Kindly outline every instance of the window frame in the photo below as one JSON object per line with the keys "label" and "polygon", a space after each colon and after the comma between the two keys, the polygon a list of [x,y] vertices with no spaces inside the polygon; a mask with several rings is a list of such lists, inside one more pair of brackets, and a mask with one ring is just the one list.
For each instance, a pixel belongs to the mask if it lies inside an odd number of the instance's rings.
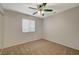
{"label": "window frame", "polygon": [[[22,18],[22,22],[21,23],[22,27],[21,28],[23,33],[27,33],[36,32],[36,21],[32,19],[30,19]],[[23,29],[23,20],[30,20],[34,21],[35,24],[34,25],[35,29],[34,27],[34,31],[30,31],[24,32]]]}

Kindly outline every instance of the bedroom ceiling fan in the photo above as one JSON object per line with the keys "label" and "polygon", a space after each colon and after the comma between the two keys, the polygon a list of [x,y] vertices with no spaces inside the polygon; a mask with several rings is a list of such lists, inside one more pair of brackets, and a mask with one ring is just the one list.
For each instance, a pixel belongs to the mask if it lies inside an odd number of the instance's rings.
{"label": "bedroom ceiling fan", "polygon": [[32,14],[34,15],[38,13],[39,14],[43,16],[44,16],[44,12],[52,12],[54,10],[50,9],[47,9],[46,7],[47,3],[44,3],[37,5],[37,8],[31,7],[28,8],[31,9],[35,10],[36,11]]}

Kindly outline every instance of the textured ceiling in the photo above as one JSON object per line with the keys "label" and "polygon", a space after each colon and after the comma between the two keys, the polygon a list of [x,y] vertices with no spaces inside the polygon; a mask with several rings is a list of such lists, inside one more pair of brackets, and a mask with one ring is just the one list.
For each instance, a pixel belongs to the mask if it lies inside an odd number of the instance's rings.
{"label": "textured ceiling", "polygon": [[28,8],[29,7],[35,7],[36,8],[38,4],[41,4],[39,3],[2,3],[3,8],[9,10],[15,11],[26,14],[37,17],[43,18],[47,17],[51,15],[54,15],[55,13],[53,12],[57,12],[56,13],[56,14],[59,13],[69,9],[75,7],[79,5],[78,3],[49,3],[47,4],[47,8],[53,9],[55,11],[52,12],[45,12],[45,16],[37,15],[39,14],[34,15],[32,14],[36,11]]}

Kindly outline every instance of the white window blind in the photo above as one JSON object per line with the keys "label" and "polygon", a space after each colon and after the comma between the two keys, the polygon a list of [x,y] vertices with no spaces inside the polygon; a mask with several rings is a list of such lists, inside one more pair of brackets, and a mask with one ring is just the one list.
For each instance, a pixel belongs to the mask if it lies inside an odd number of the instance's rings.
{"label": "white window blind", "polygon": [[22,32],[35,32],[35,20],[22,19]]}

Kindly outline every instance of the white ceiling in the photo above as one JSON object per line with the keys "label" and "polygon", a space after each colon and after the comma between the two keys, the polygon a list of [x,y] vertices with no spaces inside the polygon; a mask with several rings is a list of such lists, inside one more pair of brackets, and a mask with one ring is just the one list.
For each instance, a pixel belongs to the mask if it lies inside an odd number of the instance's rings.
{"label": "white ceiling", "polygon": [[20,12],[26,14],[31,15],[37,17],[43,18],[47,17],[51,15],[54,15],[55,13],[53,12],[57,12],[56,13],[56,14],[59,13],[69,9],[75,7],[79,5],[78,3],[49,3],[47,4],[47,8],[53,9],[55,11],[52,12],[45,12],[45,16],[37,15],[39,14],[34,15],[32,14],[36,11],[28,8],[29,7],[35,7],[36,8],[38,4],[36,3],[2,3],[3,8],[9,10]]}

